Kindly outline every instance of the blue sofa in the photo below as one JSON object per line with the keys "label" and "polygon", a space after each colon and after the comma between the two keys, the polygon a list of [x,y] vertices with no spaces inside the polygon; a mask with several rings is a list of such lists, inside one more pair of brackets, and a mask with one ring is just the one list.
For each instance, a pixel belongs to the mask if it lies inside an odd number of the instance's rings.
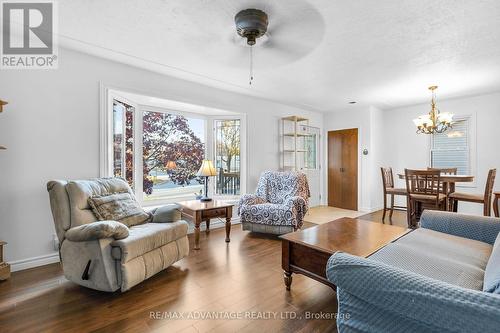
{"label": "blue sofa", "polygon": [[500,332],[500,219],[494,218],[435,211],[424,211],[421,220],[421,228],[415,230],[366,258],[359,257],[339,252],[335,253],[329,260],[326,270],[328,280],[337,286],[338,308],[339,314],[337,324],[339,332]]}

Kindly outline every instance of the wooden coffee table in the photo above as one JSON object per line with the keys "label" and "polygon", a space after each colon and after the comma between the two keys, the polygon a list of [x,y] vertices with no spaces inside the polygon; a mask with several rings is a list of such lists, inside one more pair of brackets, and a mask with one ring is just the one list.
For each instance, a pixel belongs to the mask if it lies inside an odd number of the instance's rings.
{"label": "wooden coffee table", "polygon": [[342,218],[324,224],[281,236],[282,240],[282,266],[284,270],[284,280],[287,291],[289,290],[292,282],[292,273],[300,273],[335,288],[326,278],[326,265],[328,260],[333,253],[340,251],[359,256],[366,257],[411,231],[407,228],[350,218]]}
{"label": "wooden coffee table", "polygon": [[187,201],[183,201],[176,203],[182,206],[182,217],[192,221],[194,225],[195,244],[194,249],[199,251],[200,227],[201,221],[205,221],[206,225],[206,232],[210,233],[210,218],[225,218],[226,237],[225,241],[230,243],[230,235],[232,211],[233,204],[225,201],[215,200],[204,202],[197,200],[191,200]]}

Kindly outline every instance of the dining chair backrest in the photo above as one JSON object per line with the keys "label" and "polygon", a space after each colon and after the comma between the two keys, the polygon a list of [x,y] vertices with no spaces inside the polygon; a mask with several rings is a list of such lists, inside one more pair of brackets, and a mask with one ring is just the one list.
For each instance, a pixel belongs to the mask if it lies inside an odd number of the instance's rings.
{"label": "dining chair backrest", "polygon": [[387,168],[381,167],[382,180],[383,182],[384,191],[385,193],[385,189],[394,187],[394,182],[392,168]]}
{"label": "dining chair backrest", "polygon": [[443,175],[457,175],[458,169],[459,168],[436,168],[428,167],[427,170],[439,170],[442,176]]}
{"label": "dining chair backrest", "polygon": [[486,184],[485,189],[485,194],[484,196],[485,202],[490,203],[491,203],[492,196],[495,178],[496,176],[496,169],[490,169],[488,175]]}
{"label": "dining chair backrest", "polygon": [[437,201],[441,191],[441,187],[440,170],[417,170],[405,169],[405,177],[406,181],[407,191],[409,195],[414,194],[419,194],[435,196]]}

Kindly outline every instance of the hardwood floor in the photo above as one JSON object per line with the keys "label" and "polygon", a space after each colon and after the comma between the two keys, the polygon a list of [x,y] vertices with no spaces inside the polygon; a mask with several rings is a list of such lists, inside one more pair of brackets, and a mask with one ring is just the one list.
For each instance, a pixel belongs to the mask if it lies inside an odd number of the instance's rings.
{"label": "hardwood floor", "polygon": [[[242,232],[240,225],[232,227],[230,244],[225,244],[225,229],[213,229],[209,235],[202,232],[200,241],[201,251],[192,250],[190,255],[173,266],[126,292],[106,293],[83,288],[64,279],[59,263],[14,273],[10,280],[0,283],[0,332],[201,332],[336,332],[335,320],[306,319],[305,313],[332,314],[337,310],[336,294],[331,288],[301,275],[295,275],[290,293],[285,290],[281,265],[281,243],[276,237]],[[204,320],[195,316],[208,315],[206,311],[229,311],[228,315],[240,314],[245,318],[235,319]],[[276,316],[269,319],[250,319],[244,317],[250,314]],[[186,318],[180,319],[168,319],[164,316],[170,312]],[[294,319],[285,318],[289,315],[298,317]],[[193,249],[193,237],[190,244]]]}
{"label": "hardwood floor", "polygon": [[325,206],[318,206],[314,207],[311,207],[308,211],[303,220],[317,224],[322,224],[327,223],[333,220],[345,217],[357,218],[358,217],[365,214],[364,212],[358,211],[349,210],[335,207]]}
{"label": "hardwood floor", "polygon": [[357,217],[359,218],[359,219],[382,223],[395,225],[397,226],[408,227],[406,211],[400,211],[396,210],[394,211],[392,219],[389,219],[388,214],[389,216],[388,212],[384,222],[383,220],[382,222],[383,210],[379,210],[379,211],[374,212]]}

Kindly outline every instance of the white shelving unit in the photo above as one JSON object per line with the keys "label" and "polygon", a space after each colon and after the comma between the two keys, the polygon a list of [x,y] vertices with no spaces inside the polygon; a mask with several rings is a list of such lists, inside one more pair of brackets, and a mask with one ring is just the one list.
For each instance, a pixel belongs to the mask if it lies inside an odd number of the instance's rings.
{"label": "white shelving unit", "polygon": [[301,170],[304,165],[304,156],[307,151],[305,148],[305,143],[304,138],[308,137],[309,135],[305,129],[309,124],[309,119],[297,116],[288,116],[281,119],[281,152],[282,158],[281,164],[282,170]]}

